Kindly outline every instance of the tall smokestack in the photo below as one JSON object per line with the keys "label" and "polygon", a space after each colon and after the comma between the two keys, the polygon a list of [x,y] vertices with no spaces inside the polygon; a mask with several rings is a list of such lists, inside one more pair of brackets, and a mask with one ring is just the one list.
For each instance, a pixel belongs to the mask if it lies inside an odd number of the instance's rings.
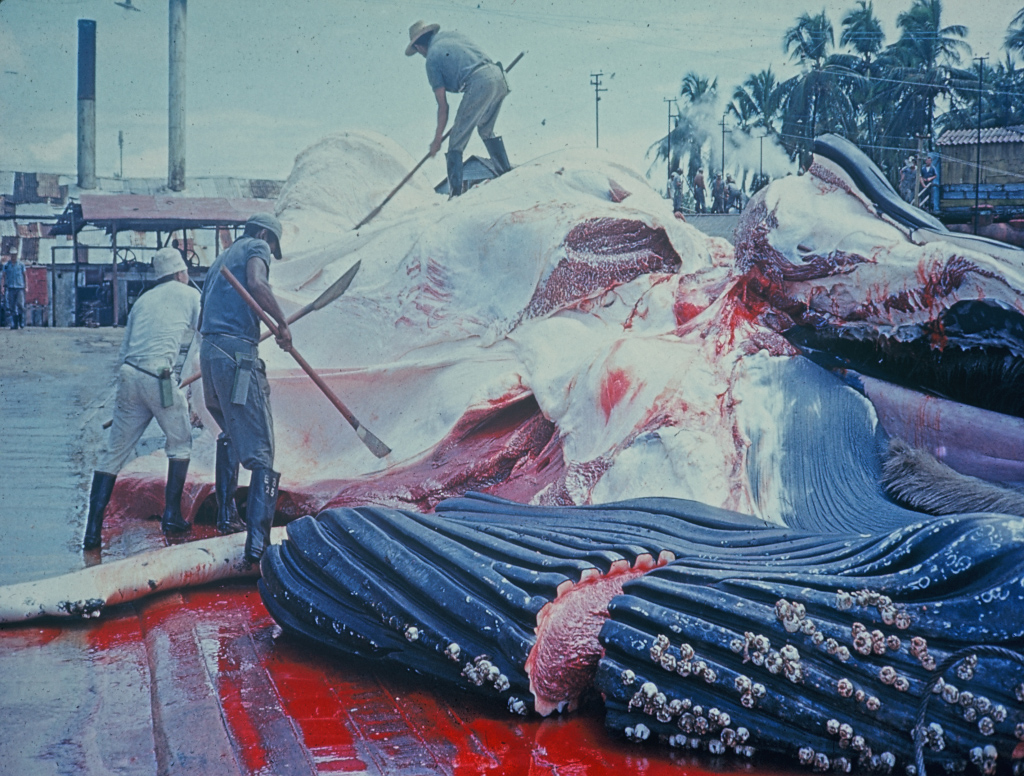
{"label": "tall smokestack", "polygon": [[78,24],[78,81],[77,104],[77,149],[78,187],[82,189],[96,189],[96,138],[95,105],[96,41],[96,24],[95,20],[79,19]]}
{"label": "tall smokestack", "polygon": [[169,0],[169,124],[168,165],[168,188],[174,191],[182,191],[185,187],[185,110],[186,22],[187,0]]}

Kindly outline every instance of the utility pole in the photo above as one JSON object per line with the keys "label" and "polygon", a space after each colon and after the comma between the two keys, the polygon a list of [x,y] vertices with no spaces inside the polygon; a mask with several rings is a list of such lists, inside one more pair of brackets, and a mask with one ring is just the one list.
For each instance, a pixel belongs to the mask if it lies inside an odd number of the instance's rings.
{"label": "utility pole", "polygon": [[725,136],[727,131],[726,128],[726,116],[724,113],[721,121],[722,133],[722,148],[721,171],[722,182],[724,186],[725,176]]}
{"label": "utility pole", "polygon": [[763,183],[763,141],[766,135],[762,134],[759,139],[760,141],[760,150],[759,173],[759,184]]}
{"label": "utility pole", "polygon": [[[662,98],[667,103],[668,111],[668,129],[666,139],[667,175],[667,181],[671,182],[671,155],[672,149],[671,144],[672,122],[672,105],[677,101],[673,98]],[[671,187],[669,184],[669,198],[672,197]]]}
{"label": "utility pole", "polygon": [[601,99],[600,93],[608,90],[601,87],[601,79],[603,76],[603,71],[595,74],[591,74],[591,84],[595,90],[595,147],[599,149],[599,103]]}
{"label": "utility pole", "polygon": [[124,146],[123,131],[119,130],[118,137],[118,142],[120,159],[120,163],[119,178],[123,180],[123,144]]}
{"label": "utility pole", "polygon": [[923,135],[917,133],[916,137],[917,141],[917,147],[915,165],[914,207],[920,207],[921,203],[919,202],[920,192],[921,171],[922,159],[922,145]]}
{"label": "utility pole", "polygon": [[973,58],[978,63],[979,75],[977,123],[976,173],[975,200],[973,232],[977,236],[979,223],[980,207],[979,195],[980,187],[980,161],[981,139],[981,125],[982,109],[983,87],[984,65],[987,56]]}

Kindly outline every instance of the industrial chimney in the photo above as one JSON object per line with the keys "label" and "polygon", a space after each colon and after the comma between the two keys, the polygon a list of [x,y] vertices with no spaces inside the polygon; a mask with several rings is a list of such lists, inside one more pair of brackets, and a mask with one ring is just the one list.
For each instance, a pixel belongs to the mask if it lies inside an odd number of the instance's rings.
{"label": "industrial chimney", "polygon": [[186,20],[187,0],[169,0],[169,59],[168,188],[173,191],[182,191],[185,187],[185,102],[186,84],[185,80]]}
{"label": "industrial chimney", "polygon": [[83,189],[96,189],[96,124],[95,101],[96,45],[96,24],[95,20],[79,19],[78,24],[78,81],[77,104],[77,148],[78,188]]}

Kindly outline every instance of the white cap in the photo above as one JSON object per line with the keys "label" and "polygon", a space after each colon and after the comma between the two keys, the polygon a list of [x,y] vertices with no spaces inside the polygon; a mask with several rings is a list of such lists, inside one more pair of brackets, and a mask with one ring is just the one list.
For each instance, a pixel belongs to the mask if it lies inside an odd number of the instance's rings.
{"label": "white cap", "polygon": [[182,271],[187,271],[187,267],[180,253],[176,248],[166,247],[157,251],[153,256],[152,265],[156,278],[159,279],[171,274],[175,274]]}

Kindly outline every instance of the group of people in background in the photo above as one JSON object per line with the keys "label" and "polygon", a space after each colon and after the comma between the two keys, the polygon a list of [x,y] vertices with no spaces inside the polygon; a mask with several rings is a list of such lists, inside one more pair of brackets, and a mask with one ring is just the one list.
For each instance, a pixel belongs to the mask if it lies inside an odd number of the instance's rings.
{"label": "group of people in background", "polygon": [[[698,214],[709,212],[714,213],[728,213],[733,210],[740,212],[743,206],[743,192],[730,174],[726,174],[724,181],[720,172],[716,174],[711,186],[711,210],[707,210],[707,188],[703,168],[698,168],[689,184],[694,200],[694,212]],[[677,170],[671,174],[669,182],[670,195],[673,202],[673,210],[677,213],[681,213],[683,208],[685,177]]]}
{"label": "group of people in background", "polygon": [[933,213],[937,213],[939,209],[939,186],[938,171],[934,164],[934,160],[931,155],[927,155],[922,166],[918,171],[915,157],[909,157],[904,166],[900,170],[898,183],[900,195],[905,201],[928,210]]}

